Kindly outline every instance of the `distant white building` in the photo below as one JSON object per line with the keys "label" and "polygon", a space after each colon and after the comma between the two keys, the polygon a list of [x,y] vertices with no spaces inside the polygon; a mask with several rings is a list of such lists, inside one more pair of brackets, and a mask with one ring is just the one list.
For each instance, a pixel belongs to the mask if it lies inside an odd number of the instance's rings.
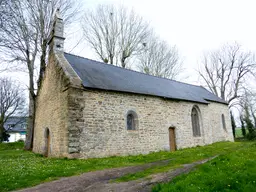
{"label": "distant white building", "polygon": [[4,125],[4,127],[7,132],[10,136],[8,142],[16,142],[21,140],[25,141],[26,137],[26,134],[27,122],[25,117],[10,117]]}

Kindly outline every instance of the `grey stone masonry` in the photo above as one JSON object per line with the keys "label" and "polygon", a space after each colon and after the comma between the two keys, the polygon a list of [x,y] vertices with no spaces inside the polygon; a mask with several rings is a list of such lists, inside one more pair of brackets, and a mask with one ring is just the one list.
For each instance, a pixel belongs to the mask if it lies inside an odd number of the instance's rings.
{"label": "grey stone masonry", "polygon": [[[175,143],[177,149],[201,145],[205,145],[221,141],[233,141],[231,123],[229,114],[228,105],[216,102],[200,103],[189,101],[181,101],[140,94],[103,90],[92,88],[86,88],[82,86],[82,81],[70,64],[63,55],[64,41],[63,33],[64,28],[62,19],[57,10],[49,44],[50,48],[49,61],[46,70],[37,98],[33,146],[33,151],[37,153],[46,154],[50,157],[89,158],[124,155],[146,154],[152,152],[171,149],[171,143]],[[192,108],[197,108],[198,128],[201,134],[195,135],[193,133],[192,116]],[[171,134],[170,130],[174,130],[173,135]]]}
{"label": "grey stone masonry", "polygon": [[71,88],[67,91],[69,92],[68,97],[68,142],[69,140],[68,148],[68,152],[71,154],[80,152],[80,138],[81,132],[84,126],[83,110],[84,110],[85,99],[83,96],[83,90],[81,89],[75,88]]}
{"label": "grey stone masonry", "polygon": [[[229,112],[226,104],[212,102],[209,104],[203,104],[191,102],[179,101],[175,101],[158,97],[141,95],[137,94],[123,93],[99,90],[83,90],[84,100],[84,104],[80,99],[80,105],[83,106],[83,124],[80,124],[80,158],[104,157],[106,156],[127,155],[144,154],[155,151],[166,150],[170,150],[169,135],[169,127],[175,127],[176,143],[177,149],[205,145],[221,141],[233,141]],[[198,137],[193,136],[192,128],[191,113],[195,105],[199,110],[199,118],[201,135]],[[133,111],[137,114],[138,122],[135,130],[127,130],[126,121],[126,116],[128,111]],[[226,129],[223,128],[221,119],[222,113],[225,117],[226,123]],[[82,95],[77,95],[78,99]]]}
{"label": "grey stone masonry", "polygon": [[64,25],[63,20],[60,15],[59,10],[56,11],[54,22],[53,25],[53,29],[51,33],[51,37],[49,42],[48,43],[50,46],[50,51],[64,52],[64,41],[65,39],[63,35],[64,35]]}

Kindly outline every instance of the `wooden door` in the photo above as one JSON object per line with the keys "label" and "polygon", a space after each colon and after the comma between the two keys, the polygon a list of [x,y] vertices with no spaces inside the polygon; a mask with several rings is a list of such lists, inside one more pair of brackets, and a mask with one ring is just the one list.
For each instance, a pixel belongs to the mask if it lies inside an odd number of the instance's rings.
{"label": "wooden door", "polygon": [[176,149],[175,133],[175,128],[174,127],[170,127],[169,130],[169,139],[170,147],[170,151],[175,151]]}

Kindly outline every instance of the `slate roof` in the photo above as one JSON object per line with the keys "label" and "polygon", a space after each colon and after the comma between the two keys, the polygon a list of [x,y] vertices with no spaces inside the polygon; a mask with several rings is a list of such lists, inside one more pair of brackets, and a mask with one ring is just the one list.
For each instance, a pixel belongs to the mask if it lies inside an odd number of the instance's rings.
{"label": "slate roof", "polygon": [[85,58],[67,53],[64,53],[64,56],[81,79],[84,87],[87,88],[93,88],[98,89],[133,93],[149,95],[178,100],[192,101],[207,104],[211,101],[227,104],[226,102],[210,92],[203,87],[184,83],[164,78],[161,78],[130,70],[96,61]]}

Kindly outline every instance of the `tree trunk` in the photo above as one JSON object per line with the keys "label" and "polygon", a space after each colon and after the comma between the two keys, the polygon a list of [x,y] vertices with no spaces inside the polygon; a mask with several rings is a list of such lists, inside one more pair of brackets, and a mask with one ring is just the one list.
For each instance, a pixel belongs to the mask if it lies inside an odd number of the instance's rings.
{"label": "tree trunk", "polygon": [[121,59],[121,67],[124,68],[126,67],[125,58],[123,56]]}
{"label": "tree trunk", "polygon": [[34,72],[33,65],[32,67],[30,62],[28,66],[29,70],[29,113],[28,120],[26,137],[25,148],[27,150],[32,150],[33,146],[33,141],[34,123],[35,113],[36,97],[34,87]]}
{"label": "tree trunk", "polygon": [[251,110],[254,123],[254,127],[256,130],[256,117],[252,110]]}
{"label": "tree trunk", "polygon": [[110,64],[114,65],[112,64],[114,64],[114,58],[111,54],[110,57]]}
{"label": "tree trunk", "polygon": [[0,143],[4,140],[3,136],[4,128],[4,119],[2,115],[0,117]]}
{"label": "tree trunk", "polygon": [[233,137],[236,138],[236,133],[235,132],[236,126],[233,114],[230,112],[231,119],[231,123],[232,127]]}
{"label": "tree trunk", "polygon": [[45,38],[43,41],[42,47],[41,45],[42,53],[40,60],[40,68],[38,82],[37,81],[38,85],[38,90],[40,89],[41,83],[45,72],[46,64],[46,53],[47,45],[47,41]]}
{"label": "tree trunk", "polygon": [[4,128],[2,124],[0,122],[0,143],[3,142],[3,138],[4,140],[3,135],[3,130]]}
{"label": "tree trunk", "polygon": [[240,118],[241,124],[242,134],[244,138],[246,135],[246,131],[243,119],[242,115]]}
{"label": "tree trunk", "polygon": [[224,91],[223,91],[221,91],[221,99],[225,100],[226,102],[225,93]]}
{"label": "tree trunk", "polygon": [[33,138],[34,126],[35,110],[35,98],[37,98],[30,95],[32,94],[29,94],[29,114],[27,122],[27,131],[26,136],[25,149],[28,150],[32,150],[33,146]]}

